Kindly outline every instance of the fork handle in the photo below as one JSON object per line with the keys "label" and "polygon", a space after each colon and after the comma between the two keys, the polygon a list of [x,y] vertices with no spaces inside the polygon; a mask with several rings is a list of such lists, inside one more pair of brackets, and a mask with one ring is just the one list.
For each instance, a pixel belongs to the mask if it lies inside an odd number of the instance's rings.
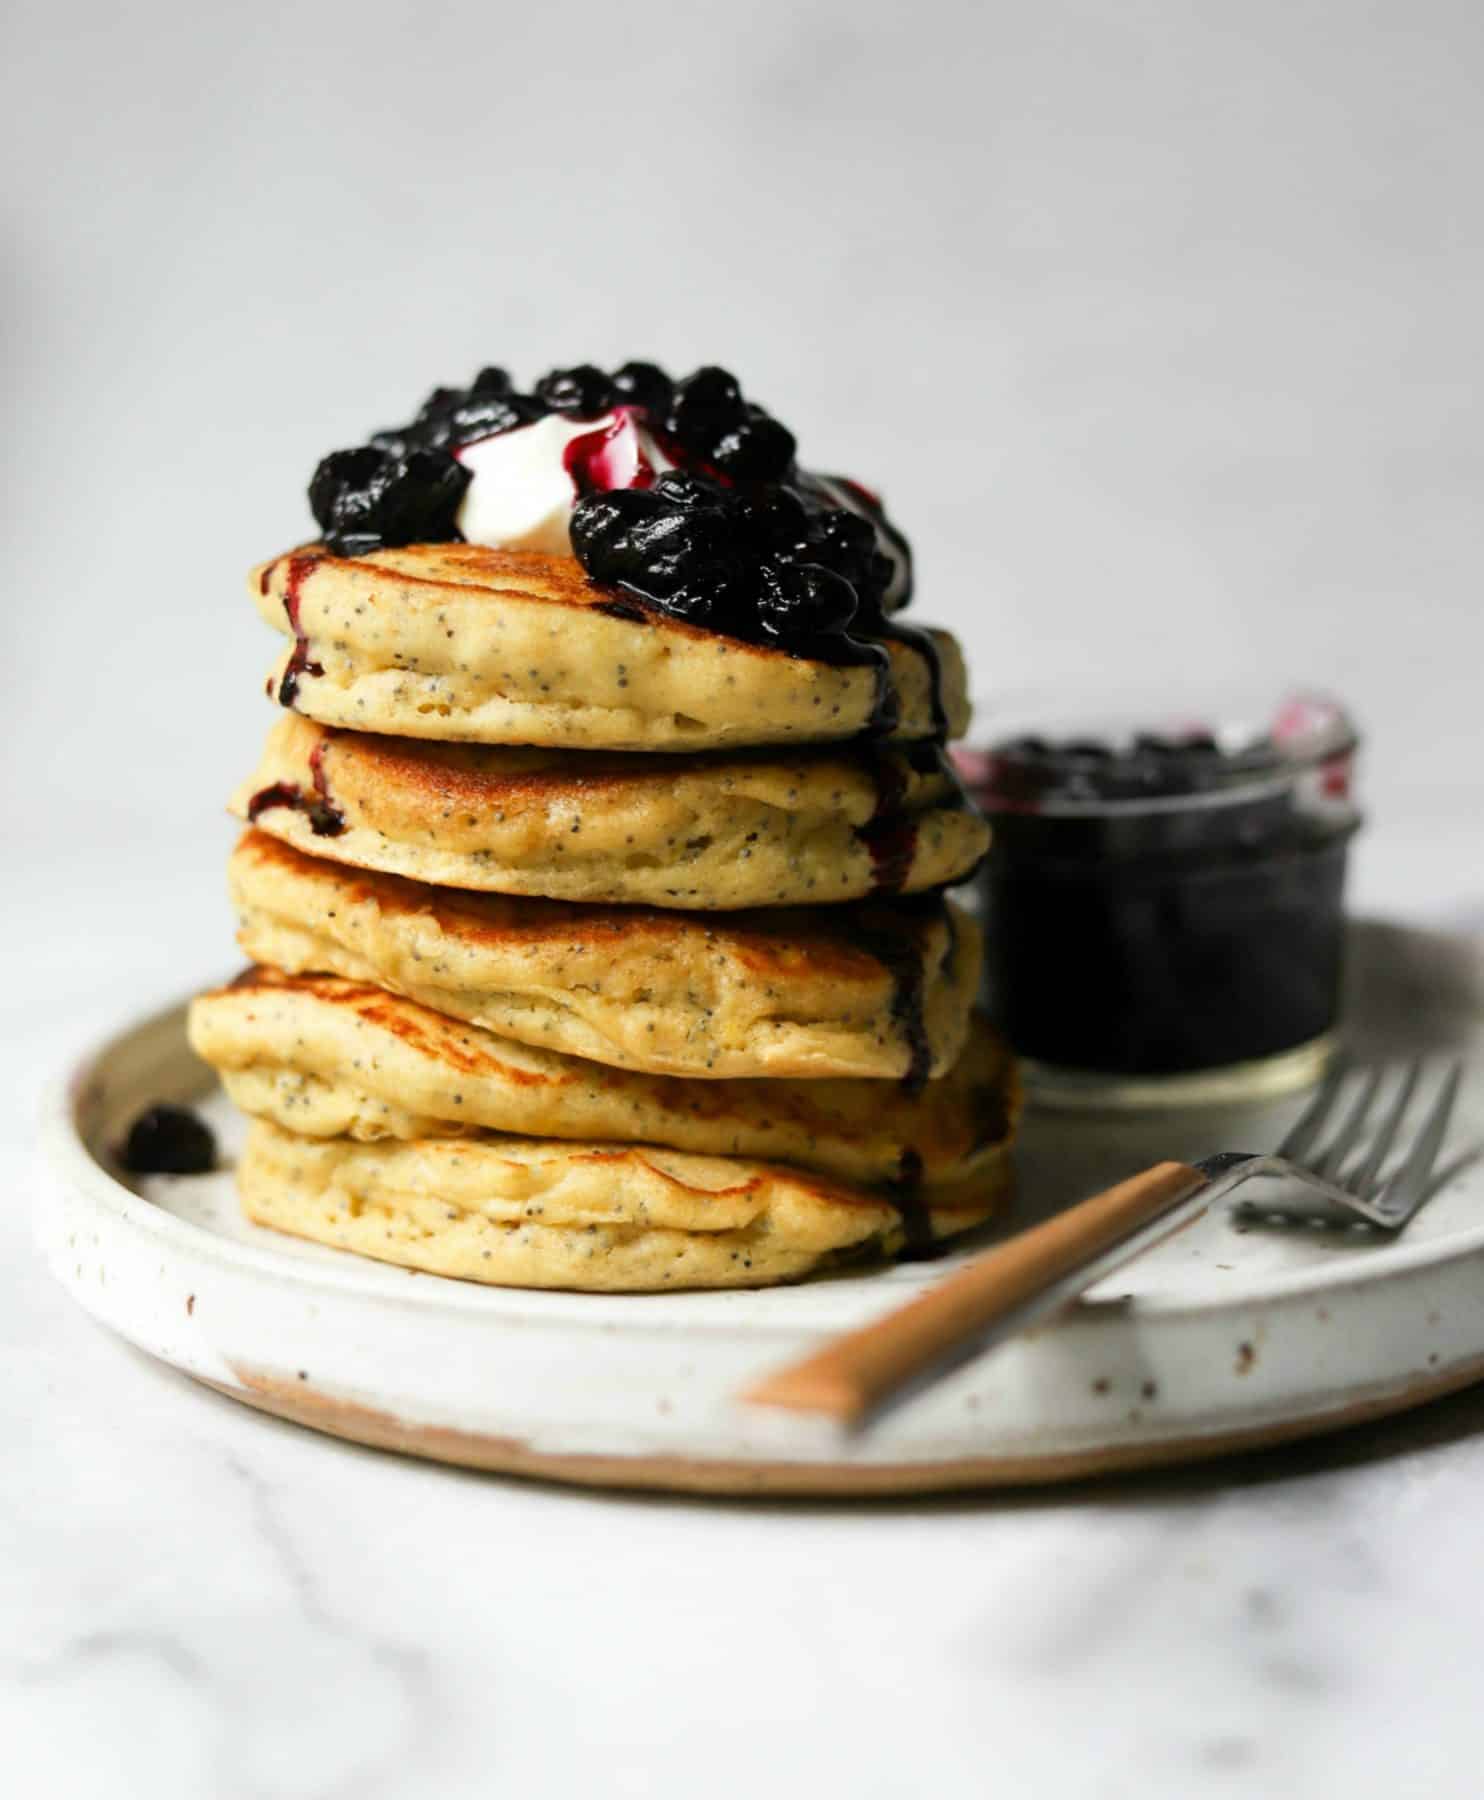
{"label": "fork handle", "polygon": [[1157,1164],[993,1248],[895,1311],[833,1340],[805,1358],[770,1375],[742,1394],[749,1401],[827,1417],[852,1426],[924,1371],[964,1350],[983,1334],[1111,1250],[1204,1186],[1208,1177],[1198,1168],[1171,1160]]}

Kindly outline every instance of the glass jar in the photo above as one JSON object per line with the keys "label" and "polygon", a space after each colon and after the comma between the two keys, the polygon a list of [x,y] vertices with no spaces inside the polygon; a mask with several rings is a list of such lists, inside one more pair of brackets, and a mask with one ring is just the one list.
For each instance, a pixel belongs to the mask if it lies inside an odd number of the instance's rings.
{"label": "glass jar", "polygon": [[1356,731],[1337,702],[1302,694],[1277,702],[1080,709],[980,710],[990,729],[986,745],[957,756],[966,787],[991,818],[995,836],[978,886],[986,951],[985,1005],[1025,1061],[1028,1080],[1041,1098],[1061,1104],[1114,1106],[1203,1103],[1281,1092],[1314,1079],[1333,1046],[1339,1007],[1343,940],[1342,898],[1349,842],[1361,820],[1351,797]]}

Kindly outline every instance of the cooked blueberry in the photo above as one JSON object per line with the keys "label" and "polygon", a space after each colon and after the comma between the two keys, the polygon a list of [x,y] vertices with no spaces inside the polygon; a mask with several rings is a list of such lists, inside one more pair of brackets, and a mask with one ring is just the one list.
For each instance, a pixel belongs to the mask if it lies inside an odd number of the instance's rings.
{"label": "cooked blueberry", "polygon": [[511,377],[503,367],[492,365],[482,369],[476,377],[469,391],[471,396],[481,398],[510,396],[514,391]]}
{"label": "cooked blueberry", "polygon": [[448,414],[445,444],[451,449],[516,428],[540,416],[540,408],[534,408],[528,397],[508,394],[472,394]]}
{"label": "cooked blueberry", "polygon": [[712,444],[708,461],[735,480],[763,481],[781,478],[789,469],[794,459],[796,442],[792,434],[778,422],[757,409],[750,409],[754,415],[720,434]]}
{"label": "cooked blueberry", "polygon": [[687,447],[710,450],[718,438],[745,422],[746,414],[739,386],[731,373],[717,366],[708,364],[675,385],[667,422],[668,430]]}
{"label": "cooked blueberry", "polygon": [[415,422],[422,423],[449,413],[464,398],[464,390],[446,387],[439,387],[434,389],[419,409]]}
{"label": "cooked blueberry", "polygon": [[655,421],[662,420],[668,410],[673,392],[673,384],[668,376],[654,364],[641,361],[630,361],[613,373],[611,384],[616,398],[620,402],[643,407]]}
{"label": "cooked blueberry", "polygon": [[592,365],[579,365],[572,368],[553,370],[536,383],[535,393],[550,411],[582,418],[594,418],[609,410],[614,402],[613,387],[606,374]]}
{"label": "cooked blueberry", "polygon": [[388,459],[388,452],[376,447],[366,446],[329,453],[319,464],[310,482],[308,494],[312,512],[322,530],[328,531],[336,523],[336,507],[343,504],[345,494],[364,487],[380,474]]}
{"label": "cooked blueberry", "polygon": [[575,553],[594,580],[635,591],[677,617],[750,641],[776,644],[789,652],[838,661],[861,661],[866,649],[846,635],[861,611],[861,597],[845,566],[863,562],[859,531],[871,532],[858,519],[842,531],[826,530],[827,515],[785,486],[736,488],[697,475],[671,472],[647,490],[628,490],[582,498],[574,509],[570,533]]}
{"label": "cooked blueberry", "polygon": [[189,1108],[163,1102],[149,1107],[134,1119],[120,1154],[124,1166],[133,1173],[201,1174],[210,1171],[216,1164],[216,1143],[210,1128]]}
{"label": "cooked blueberry", "polygon": [[684,509],[695,509],[716,505],[717,489],[715,484],[699,477],[677,471],[667,471],[659,476],[651,491],[658,497]]}
{"label": "cooked blueberry", "polygon": [[446,445],[452,433],[452,414],[464,397],[463,389],[440,387],[433,391],[423,403],[412,422],[399,433],[382,433],[383,438],[399,435],[407,445],[438,449]]}
{"label": "cooked blueberry", "polygon": [[321,462],[310,485],[311,506],[326,544],[338,554],[355,555],[375,547],[447,540],[457,536],[456,511],[470,477],[468,471],[444,453],[415,447],[402,457],[369,446],[360,450],[334,453]]}
{"label": "cooked blueberry", "polygon": [[818,565],[806,565],[772,573],[765,580],[758,610],[764,628],[781,638],[795,637],[803,641],[846,630],[857,610],[856,592],[845,579]]}

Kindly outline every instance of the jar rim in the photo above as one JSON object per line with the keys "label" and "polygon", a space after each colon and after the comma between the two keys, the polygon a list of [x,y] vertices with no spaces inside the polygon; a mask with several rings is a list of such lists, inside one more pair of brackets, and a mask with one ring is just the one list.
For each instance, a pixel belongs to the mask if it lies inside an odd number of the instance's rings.
{"label": "jar rim", "polygon": [[1307,776],[1319,775],[1335,784],[1336,798],[1348,800],[1348,765],[1361,739],[1345,706],[1332,696],[1305,687],[1267,696],[1219,696],[1207,701],[1189,695],[1094,699],[1079,706],[1065,696],[990,703],[975,714],[994,728],[954,750],[954,762],[977,803],[988,812],[1030,812],[1068,816],[1164,812],[1250,803],[1289,791]]}

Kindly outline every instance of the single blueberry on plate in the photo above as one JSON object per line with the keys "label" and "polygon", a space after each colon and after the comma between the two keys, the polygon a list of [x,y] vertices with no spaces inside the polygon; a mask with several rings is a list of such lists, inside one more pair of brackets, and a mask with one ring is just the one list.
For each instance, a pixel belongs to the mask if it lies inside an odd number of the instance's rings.
{"label": "single blueberry on plate", "polygon": [[161,1102],[144,1110],[132,1122],[119,1158],[131,1173],[199,1174],[208,1172],[216,1165],[217,1153],[215,1139],[209,1127],[190,1108]]}

